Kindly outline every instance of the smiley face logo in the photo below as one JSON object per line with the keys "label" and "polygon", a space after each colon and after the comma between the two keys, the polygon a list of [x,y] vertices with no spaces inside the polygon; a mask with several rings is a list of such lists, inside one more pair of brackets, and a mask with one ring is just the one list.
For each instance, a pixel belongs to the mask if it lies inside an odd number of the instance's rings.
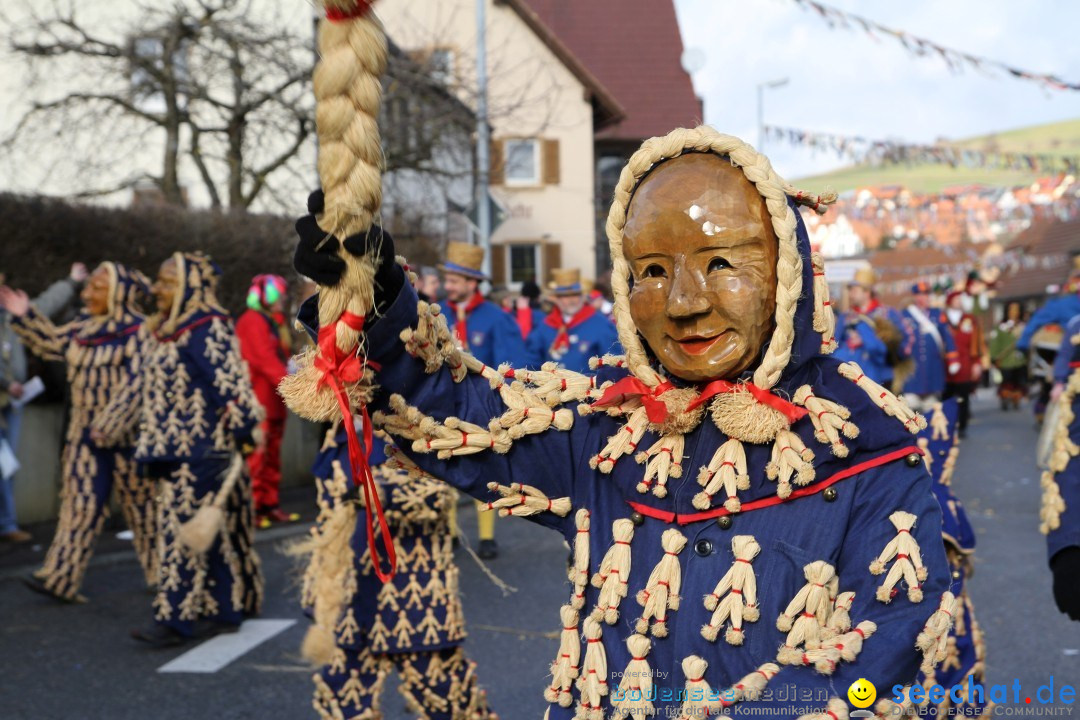
{"label": "smiley face logo", "polygon": [[874,685],[864,678],[860,678],[849,687],[848,692],[848,698],[852,705],[858,708],[867,708],[876,700],[876,689]]}

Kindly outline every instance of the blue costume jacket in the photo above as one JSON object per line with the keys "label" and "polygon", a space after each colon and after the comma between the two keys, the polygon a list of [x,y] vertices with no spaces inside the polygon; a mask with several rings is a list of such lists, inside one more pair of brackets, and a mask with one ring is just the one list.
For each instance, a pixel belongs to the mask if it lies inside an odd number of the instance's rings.
{"label": "blue costume jacket", "polygon": [[[975,683],[982,683],[985,670],[985,643],[983,633],[975,618],[973,603],[964,586],[973,569],[971,560],[975,547],[974,530],[959,499],[952,493],[951,482],[959,447],[957,432],[958,406],[955,397],[934,406],[929,414],[927,427],[920,432],[919,443],[926,453],[924,457],[934,481],[933,491],[941,507],[943,519],[942,532],[952,573],[951,591],[961,602],[960,613],[950,632],[945,659],[932,675],[919,678],[924,688],[936,684],[943,687],[964,686],[960,694],[964,701],[953,712],[963,709],[963,714],[975,714],[975,709],[985,707],[985,697],[973,700],[965,695],[969,675]],[[945,703],[933,706],[939,715],[955,704],[947,697]]]}
{"label": "blue costume jacket", "polygon": [[1048,560],[1060,551],[1070,546],[1080,546],[1080,457],[1076,449],[1080,444],[1080,345],[1072,345],[1069,352],[1071,370],[1060,402],[1067,403],[1071,413],[1063,407],[1055,437],[1049,470],[1044,472],[1042,480],[1043,492],[1040,530],[1047,535],[1048,549]]}
{"label": "blue costume jacket", "polygon": [[929,309],[924,312],[925,317],[937,330],[936,335],[923,326],[918,318],[918,309],[910,306],[904,310],[905,333],[908,338],[908,354],[913,360],[915,364],[914,372],[905,384],[903,392],[919,395],[941,395],[945,390],[947,364],[956,358],[956,349],[952,334],[942,310]]}
{"label": "blue costume jacket", "polygon": [[1017,344],[1018,349],[1026,353],[1029,348],[1032,338],[1037,331],[1047,325],[1054,324],[1064,326],[1073,318],[1080,314],[1080,294],[1075,293],[1051,299],[1034,313],[1028,321],[1022,334]]}
{"label": "blue costume jacket", "polygon": [[[468,314],[466,320],[466,339],[465,348],[484,364],[494,367],[505,362],[518,367],[523,367],[526,357],[523,338],[513,317],[489,301],[482,301]],[[457,333],[457,318],[452,305],[448,303],[445,312],[446,321],[452,332]]]}
{"label": "blue costume jacket", "polygon": [[[813,306],[805,294],[795,311],[792,357],[776,389],[790,397],[812,387],[811,405],[819,399],[836,403],[859,432],[836,445],[816,433],[814,423],[832,411],[813,412],[799,419],[777,443],[745,444],[746,479],[715,499],[700,492],[698,469],[711,464],[723,474],[722,451],[730,440],[708,416],[684,433],[685,442],[665,451],[681,472],[670,471],[665,493],[645,493],[655,480],[643,482],[645,456],[663,456],[657,427],[638,430],[614,415],[556,406],[527,418],[556,424],[542,431],[528,431],[497,452],[487,450],[483,429],[509,411],[494,379],[469,372],[457,382],[446,364],[426,373],[424,361],[407,353],[400,333],[417,325],[417,297],[407,283],[380,319],[367,329],[367,355],[380,366],[374,406],[389,433],[415,431],[408,407],[445,425],[447,438],[460,433],[472,454],[436,454],[429,438],[402,447],[423,470],[484,501],[494,502],[508,495],[534,507],[530,519],[562,533],[575,550],[575,563],[587,551],[585,577],[593,576],[593,584],[574,580],[570,604],[583,609],[571,639],[585,688],[603,687],[598,707],[573,688],[549,688],[549,720],[574,718],[573,702],[583,703],[588,717],[600,717],[622,692],[620,682],[647,675],[654,679],[652,704],[659,716],[678,711],[688,682],[706,682],[713,691],[739,698],[738,684],[772,677],[762,693],[743,698],[767,704],[793,719],[808,702],[820,707],[860,677],[872,681],[884,697],[888,688],[913,682],[920,665],[934,650],[915,650],[915,640],[938,609],[951,580],[941,537],[941,513],[907,416],[887,417],[872,399],[889,397],[881,388],[866,385],[857,368],[818,355],[822,337],[811,329]],[[855,643],[871,629],[865,622],[876,622],[876,630],[852,661],[820,659],[786,630],[811,595],[823,604],[816,620],[800,622],[797,631],[845,632],[843,643]],[[776,457],[804,445],[806,462],[791,494],[778,493]],[[680,603],[652,606],[674,564],[681,580]],[[740,563],[750,563],[759,593],[743,608],[749,586],[725,584],[722,578],[746,571]],[[800,219],[797,225],[804,289],[814,286],[807,239]],[[898,581],[901,564],[909,563],[908,542],[917,543],[923,565],[908,583]],[[629,430],[632,440],[625,456],[612,461],[603,450]],[[603,367],[595,380],[580,378],[587,387],[627,377],[624,369]],[[683,664],[691,655],[708,660],[699,678],[687,678]],[[314,302],[300,314],[312,333]],[[604,673],[588,671],[602,654]],[[840,628],[827,627],[824,615],[837,619]],[[722,614],[737,605],[738,617]],[[585,642],[576,631],[594,632]]]}
{"label": "blue costume jacket", "polygon": [[535,325],[526,342],[528,358],[527,368],[539,368],[544,362],[555,362],[566,369],[582,373],[589,373],[589,359],[607,354],[620,354],[622,350],[618,342],[617,332],[613,323],[590,306],[584,306],[577,316],[580,320],[572,319],[563,333],[563,318],[558,308]]}

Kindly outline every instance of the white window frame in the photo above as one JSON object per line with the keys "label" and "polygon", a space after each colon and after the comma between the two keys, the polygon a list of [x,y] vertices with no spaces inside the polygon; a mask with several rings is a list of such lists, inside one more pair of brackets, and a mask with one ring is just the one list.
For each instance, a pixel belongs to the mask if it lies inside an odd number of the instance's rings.
{"label": "white window frame", "polygon": [[[509,187],[535,187],[541,185],[542,173],[542,167],[541,140],[537,138],[509,138],[504,140],[504,169],[503,176],[504,184]],[[511,165],[510,160],[510,147],[511,143],[532,143],[533,149],[533,161],[534,175],[529,178],[513,178],[510,174]]]}
{"label": "white window frame", "polygon": [[541,266],[542,259],[542,243],[538,242],[506,242],[505,262],[506,266],[505,270],[506,286],[510,289],[519,292],[523,284],[522,280],[515,281],[513,278],[513,252],[515,248],[523,248],[532,247],[533,251],[535,274],[534,281],[540,286],[543,269]]}
{"label": "white window frame", "polygon": [[[456,53],[454,49],[449,47],[436,47],[431,49],[429,54],[430,76],[432,80],[445,86],[450,86],[454,80],[456,65]],[[443,53],[446,57],[446,67],[441,71],[437,71],[435,64],[432,60],[436,53]]]}

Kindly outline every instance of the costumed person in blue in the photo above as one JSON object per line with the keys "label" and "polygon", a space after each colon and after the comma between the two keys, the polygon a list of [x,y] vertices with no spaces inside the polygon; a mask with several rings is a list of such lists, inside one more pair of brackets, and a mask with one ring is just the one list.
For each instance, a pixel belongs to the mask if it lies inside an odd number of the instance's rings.
{"label": "costumed person in blue", "polygon": [[913,406],[921,408],[923,404],[940,399],[944,392],[948,373],[954,373],[960,370],[956,348],[948,322],[943,310],[931,308],[931,287],[927,282],[921,281],[912,286],[912,302],[903,311],[906,341],[905,353],[915,362],[913,370],[903,387],[904,399]]}
{"label": "costumed person in blue", "polygon": [[178,645],[196,636],[236,630],[244,618],[258,614],[264,583],[253,541],[254,524],[251,482],[242,456],[256,451],[257,426],[264,417],[239,349],[232,321],[214,296],[221,270],[204,254],[175,253],[162,264],[153,289],[158,312],[149,318],[136,381],[115,396],[96,427],[106,443],[138,426],[135,460],[158,487],[158,583],[153,606],[156,622],[132,633],[134,638],[158,647]]}
{"label": "costumed person in blue", "polygon": [[549,291],[555,306],[542,323],[533,328],[525,343],[528,356],[527,367],[540,368],[544,363],[553,362],[564,368],[581,373],[589,372],[589,359],[607,354],[621,354],[616,331],[612,322],[596,310],[594,306],[586,303],[580,277],[580,271],[576,269],[553,269]]}
{"label": "costumed person in blue", "polygon": [[1068,375],[1058,399],[1060,406],[1056,425],[1052,430],[1052,444],[1047,466],[1041,477],[1042,501],[1040,516],[1040,531],[1047,536],[1049,566],[1053,574],[1053,595],[1058,608],[1071,619],[1080,621],[1080,327],[1074,322],[1068,327]]}
{"label": "costumed person in blue", "polygon": [[461,648],[466,636],[459,587],[459,571],[453,557],[450,511],[458,496],[450,486],[423,473],[398,451],[387,458],[388,444],[378,435],[371,437],[370,468],[396,557],[396,573],[384,582],[375,569],[363,515],[367,507],[351,472],[347,433],[339,427],[330,429],[312,470],[319,488],[319,514],[310,539],[290,552],[311,554],[302,585],[303,604],[314,621],[303,643],[304,656],[321,667],[315,678],[314,707],[322,718],[378,718],[384,682],[396,670],[407,705],[428,720],[493,719],[486,709],[486,695],[477,685],[474,665]]}
{"label": "costumed person in blue", "polygon": [[[445,316],[458,346],[489,366],[496,367],[505,363],[520,367],[524,367],[527,357],[522,334],[514,317],[504,311],[496,304],[486,300],[479,290],[479,283],[486,279],[482,270],[484,251],[482,247],[466,243],[450,242],[447,248],[447,261],[439,267],[443,272],[443,285],[446,292],[449,309]],[[495,517],[491,513],[478,515],[478,556],[483,559],[495,559],[499,553],[495,537]]]}
{"label": "costumed person in blue", "polygon": [[974,569],[975,534],[962,504],[952,491],[951,484],[960,448],[958,422],[960,409],[956,397],[932,404],[928,411],[926,427],[919,432],[918,444],[924,453],[923,458],[934,481],[933,490],[941,508],[943,518],[942,535],[953,580],[949,590],[961,603],[946,643],[946,657],[934,671],[920,676],[919,684],[926,688],[936,684],[946,688],[958,687],[959,702],[949,695],[940,703],[931,704],[927,701],[919,705],[922,715],[974,715],[987,713],[987,699],[979,694],[969,695],[969,682],[982,685],[984,681],[986,651],[984,634],[975,617],[974,606],[965,586]]}
{"label": "costumed person in blue", "polygon": [[[301,309],[300,318],[312,333],[341,340],[346,327],[357,332],[327,354],[299,358],[300,371],[286,380],[299,412],[317,419],[347,392],[375,410],[372,417],[423,470],[479,498],[561,532],[573,549],[568,603],[559,612],[560,648],[544,680],[548,719],[720,715],[737,702],[772,709],[778,717],[847,718],[848,704],[838,695],[861,677],[890,692],[875,707],[882,718],[912,705],[904,688],[946,656],[948,630],[957,608],[941,537],[941,514],[914,436],[926,422],[855,366],[822,356],[835,346],[822,259],[812,254],[797,202],[822,209],[833,198],[809,197],[778,178],[767,159],[738,139],[702,126],[646,141],[624,167],[608,219],[616,323],[625,357],[603,357],[599,375],[491,367],[455,348],[448,327],[414,293],[384,236],[337,221],[329,187],[325,213],[301,221],[296,267],[306,275],[335,263],[338,277],[323,276],[319,296]],[[349,357],[361,348],[366,372],[318,382],[339,353]],[[355,282],[356,266],[368,268],[370,284]],[[789,687],[798,687],[800,699],[785,699]]]}
{"label": "costumed person in blue", "polygon": [[[896,393],[900,393],[914,366],[907,353],[909,341],[905,334],[906,327],[902,314],[894,308],[881,304],[873,289],[877,278],[872,267],[860,267],[848,287],[849,313],[862,317],[871,326],[876,337],[885,347],[884,363],[875,362],[875,372],[880,373],[880,380],[874,380]],[[842,339],[838,337],[838,342],[843,346]],[[838,352],[842,352],[842,347],[838,347]]]}
{"label": "costumed person in blue", "polygon": [[154,483],[136,472],[133,432],[117,432],[109,443],[99,445],[92,437],[97,417],[113,395],[134,382],[140,345],[137,335],[145,319],[140,306],[148,293],[148,282],[142,274],[117,263],[104,262],[91,275],[81,293],[84,309],[74,321],[59,327],[30,303],[24,292],[8,292],[3,298],[6,309],[16,318],[13,327],[29,350],[45,360],[64,362],[72,401],[61,465],[61,504],[56,531],[42,567],[24,580],[31,589],[64,602],[86,601],[79,592],[96,542],[110,513],[109,504],[114,488],[148,585],[156,583]]}
{"label": "costumed person in blue", "polygon": [[1080,314],[1080,256],[1073,259],[1074,266],[1066,283],[1062,286],[1060,294],[1056,297],[1050,298],[1044,305],[1034,312],[1027,322],[1017,344],[1017,349],[1026,353],[1030,349],[1034,335],[1041,329],[1049,325],[1056,325],[1064,327],[1072,318]]}

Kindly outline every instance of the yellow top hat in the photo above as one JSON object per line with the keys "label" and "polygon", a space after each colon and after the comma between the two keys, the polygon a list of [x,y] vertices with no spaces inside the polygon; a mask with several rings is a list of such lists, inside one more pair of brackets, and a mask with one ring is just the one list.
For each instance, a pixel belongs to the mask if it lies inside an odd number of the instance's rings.
{"label": "yellow top hat", "polygon": [[447,261],[438,267],[444,272],[458,274],[479,280],[487,279],[482,270],[484,257],[484,251],[482,247],[467,243],[450,241],[447,247]]}
{"label": "yellow top hat", "polygon": [[580,270],[575,268],[570,269],[560,268],[556,268],[551,270],[552,280],[547,287],[552,295],[571,295],[582,294],[583,290],[580,275]]}
{"label": "yellow top hat", "polygon": [[876,275],[872,267],[860,267],[855,273],[851,285],[858,285],[868,289],[872,288],[876,280]]}

